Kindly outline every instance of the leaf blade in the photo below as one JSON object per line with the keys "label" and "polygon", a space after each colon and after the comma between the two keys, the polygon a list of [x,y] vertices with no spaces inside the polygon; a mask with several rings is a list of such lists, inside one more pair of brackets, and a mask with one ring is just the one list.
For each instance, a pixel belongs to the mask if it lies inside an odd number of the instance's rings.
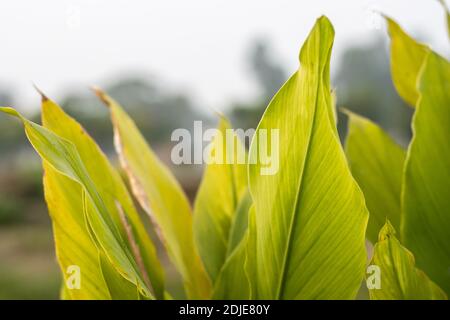
{"label": "leaf blade", "polygon": [[81,275],[81,279],[82,283],[80,289],[72,290],[67,289],[66,282],[64,284],[65,299],[99,300],[110,299],[110,294],[102,275],[97,259],[98,251],[86,228],[82,203],[82,189],[79,184],[59,173],[50,166],[44,162],[44,194],[52,221],[56,255],[60,266],[64,281],[68,281],[68,276],[67,271],[70,266],[78,265]]}
{"label": "leaf blade", "polygon": [[404,32],[400,26],[393,20],[387,17],[388,29],[391,40],[390,54],[391,58],[391,71],[393,83],[398,93],[411,107],[415,107],[419,95],[416,88],[418,75],[421,67],[429,51],[428,47],[417,42]]}
{"label": "leaf blade", "polygon": [[[58,136],[49,130],[28,120],[12,108],[5,108],[1,107],[0,111],[14,116],[20,119],[24,126],[27,137],[37,152],[53,169],[80,184],[87,195],[86,199],[95,212],[91,216],[96,224],[102,226],[96,236],[103,236],[98,241],[106,248],[120,248],[117,250],[105,251],[105,253],[115,266],[124,278],[133,283],[138,282],[144,294],[150,297],[152,296],[141,277],[137,268],[131,258],[131,254],[121,245],[120,235],[114,226],[95,186],[89,176],[74,145],[69,141]],[[108,231],[108,234],[103,234],[102,230]],[[111,243],[107,242],[111,239]]]}
{"label": "leaf blade", "polygon": [[133,193],[142,207],[150,217],[157,228],[157,232],[168,252],[171,259],[183,278],[188,297],[195,299],[208,298],[211,293],[211,284],[194,244],[194,240],[192,228],[192,217],[190,205],[180,186],[169,170],[155,155],[139,131],[134,122],[116,102],[98,89],[96,93],[109,108],[114,129],[115,146],[121,163],[129,178]]}
{"label": "leaf blade", "polygon": [[[194,206],[194,213],[193,222],[195,241],[201,257],[208,272],[213,284],[218,276],[226,260],[231,238],[231,231],[238,206],[247,188],[246,155],[245,149],[225,118],[221,116],[216,135],[209,146],[208,153],[207,166],[205,167],[203,177],[198,190]],[[239,151],[242,157],[242,163],[237,163]]]}
{"label": "leaf blade", "polygon": [[402,204],[403,216],[401,230],[402,239],[406,246],[414,253],[418,267],[426,272],[430,278],[450,294],[450,249],[448,245],[450,241],[450,199],[448,195],[450,188],[450,146],[448,142],[450,138],[450,92],[449,88],[450,78],[450,63],[431,51],[421,73],[419,90],[420,94],[413,120],[413,138],[409,146],[405,166],[405,170],[402,194]]}
{"label": "leaf blade", "polygon": [[379,240],[375,245],[374,250],[374,255],[371,261],[370,265],[374,265],[380,268],[381,286],[380,288],[369,289],[369,292],[371,300],[446,300],[447,296],[440,288],[427,277],[425,273],[415,267],[415,263],[413,254],[400,244],[395,235],[395,230],[388,220],[380,231]]}
{"label": "leaf blade", "polygon": [[[47,128],[59,136],[72,142],[77,150],[89,176],[90,177],[113,220],[114,225],[117,226],[123,239],[128,239],[130,235],[135,239],[138,248],[139,256],[134,255],[136,261],[142,260],[145,268],[141,268],[141,272],[148,286],[152,288],[158,298],[162,298],[164,294],[164,274],[160,263],[156,254],[156,250],[144,227],[136,210],[127,189],[118,172],[110,163],[106,156],[101,150],[95,142],[78,122],[63,111],[56,103],[44,96],[42,102],[42,118],[43,126]],[[130,222],[129,230],[127,231],[122,221],[122,215]],[[127,241],[130,251],[134,252],[130,241]]]}
{"label": "leaf blade", "polygon": [[265,112],[255,135],[262,129],[280,128],[279,158],[280,168],[274,176],[260,175],[261,165],[256,164],[257,150],[254,138],[250,149],[249,184],[256,211],[257,299],[349,299],[355,296],[363,276],[365,261],[364,235],[368,215],[361,192],[351,176],[336,133],[329,82],[329,63],[334,34],[334,30],[327,18],[321,17],[316,23],[300,53],[301,69],[291,77],[274,98]]}
{"label": "leaf blade", "polygon": [[367,238],[374,244],[377,240],[379,231],[384,224],[387,218],[390,220],[395,228],[399,229],[400,225],[401,201],[401,187],[403,175],[403,169],[406,152],[386,133],[379,127],[368,119],[350,112],[346,111],[349,117],[348,128],[348,132],[346,140],[346,153],[352,173],[365,195],[366,203],[370,213],[369,221],[367,231]]}

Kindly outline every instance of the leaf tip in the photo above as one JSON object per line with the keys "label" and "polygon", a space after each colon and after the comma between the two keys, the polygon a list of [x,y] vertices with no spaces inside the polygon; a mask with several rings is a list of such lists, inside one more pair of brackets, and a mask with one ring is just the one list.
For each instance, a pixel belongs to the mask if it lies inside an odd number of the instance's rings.
{"label": "leaf tip", "polygon": [[111,102],[109,98],[105,92],[98,87],[96,86],[92,86],[91,88],[99,99],[108,107],[112,106],[111,105]]}
{"label": "leaf tip", "polygon": [[14,109],[10,107],[0,107],[0,112],[2,112],[9,115],[19,118],[21,118],[21,115]]}
{"label": "leaf tip", "polygon": [[41,97],[42,104],[43,103],[44,103],[48,101],[49,101],[49,99],[38,86],[34,83],[32,83],[32,84],[34,88],[38,93]]}
{"label": "leaf tip", "polygon": [[385,224],[381,229],[379,233],[379,239],[377,240],[382,241],[387,240],[390,238],[395,236],[396,232],[394,228],[388,219],[386,219],[386,223]]}
{"label": "leaf tip", "polygon": [[[311,50],[315,50],[316,51],[319,63],[324,66],[329,63],[329,54],[331,53],[331,49],[333,45],[335,33],[334,28],[330,20],[324,15],[317,18],[317,19],[306,40],[303,44],[300,50],[299,56],[300,64],[307,64],[311,57],[308,58]],[[325,49],[325,50],[319,48],[321,47]]]}
{"label": "leaf tip", "polygon": [[316,20],[318,24],[324,25],[328,27],[332,27],[331,21],[329,19],[326,15],[322,15]]}
{"label": "leaf tip", "polygon": [[223,114],[221,111],[214,109],[213,111],[216,115],[218,117],[222,119],[223,118],[225,118],[224,112]]}

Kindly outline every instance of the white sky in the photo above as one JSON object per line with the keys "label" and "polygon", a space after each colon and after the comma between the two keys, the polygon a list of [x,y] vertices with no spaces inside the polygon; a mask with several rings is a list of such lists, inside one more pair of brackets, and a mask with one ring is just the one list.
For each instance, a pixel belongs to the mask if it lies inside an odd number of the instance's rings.
{"label": "white sky", "polygon": [[254,91],[245,69],[245,54],[251,40],[258,36],[264,36],[271,40],[278,54],[290,71],[296,70],[298,50],[318,16],[326,14],[334,24],[336,36],[332,63],[336,64],[343,49],[351,43],[364,43],[385,32],[383,23],[380,29],[369,26],[375,24],[370,10],[375,9],[394,17],[407,31],[426,37],[435,50],[445,54],[449,52],[443,11],[438,2],[431,0],[316,0],[312,1],[286,0],[166,0],[162,1],[136,0],[41,0],[37,1],[13,0],[0,2],[0,84],[15,89],[20,98],[18,107],[24,108],[37,105],[37,97],[31,85],[33,81],[54,99],[60,98],[69,87],[85,91],[89,85],[101,83],[116,75],[129,70],[155,74],[162,77],[168,83],[193,92],[193,96],[205,106],[221,110],[230,100],[248,98]]}

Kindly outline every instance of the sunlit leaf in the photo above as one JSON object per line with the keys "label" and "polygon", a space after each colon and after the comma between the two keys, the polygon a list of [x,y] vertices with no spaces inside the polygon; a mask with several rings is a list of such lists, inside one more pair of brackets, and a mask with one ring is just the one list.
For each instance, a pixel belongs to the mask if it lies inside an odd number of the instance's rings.
{"label": "sunlit leaf", "polygon": [[78,183],[82,186],[82,190],[86,193],[86,201],[89,205],[87,210],[85,210],[89,227],[90,234],[94,235],[93,239],[97,245],[105,254],[114,267],[124,278],[133,283],[148,297],[152,297],[152,294],[141,274],[130,251],[126,245],[127,242],[122,238],[118,228],[114,223],[110,213],[104,203],[95,185],[89,175],[74,144],[67,140],[60,137],[48,129],[29,121],[12,108],[7,108],[1,107],[1,111],[19,118],[22,122],[27,136],[33,146],[39,154],[53,169]]}
{"label": "sunlit leaf", "polygon": [[443,58],[432,52],[428,57],[421,74],[418,87],[420,94],[413,120],[413,138],[409,147],[406,161],[403,187],[402,210],[402,240],[406,247],[413,252],[417,262],[417,266],[421,269],[449,295],[450,291],[450,142],[450,63]]}
{"label": "sunlit leaf", "polygon": [[[44,96],[42,103],[42,118],[43,126],[55,133],[59,136],[68,140],[74,144],[89,175],[96,187],[101,198],[119,230],[123,239],[128,239],[127,244],[146,279],[153,288],[157,297],[162,299],[164,290],[163,270],[156,255],[156,251],[140,219],[125,185],[116,169],[111,165],[106,157],[94,141],[77,121],[69,116],[55,103]],[[123,221],[124,217],[130,225],[130,229],[128,233]],[[137,248],[132,247],[131,240],[136,242]],[[48,187],[48,192],[52,192],[52,188]],[[132,239],[130,239],[130,232]]]}
{"label": "sunlit leaf", "polygon": [[100,91],[96,92],[109,108],[114,128],[115,145],[122,166],[128,175],[133,192],[142,207],[152,219],[159,235],[168,252],[169,256],[182,276],[188,297],[193,299],[206,298],[210,297],[211,291],[210,281],[195,247],[192,226],[192,215],[190,205],[186,196],[178,183],[166,166],[158,159],[141,134],[133,121],[117,103]]}
{"label": "sunlit leaf", "polygon": [[256,214],[255,207],[253,204],[248,211],[248,224],[247,247],[246,258],[244,266],[244,270],[247,275],[249,281],[250,287],[249,293],[250,299],[258,299],[258,292],[257,294],[258,287],[257,248],[257,237]]}
{"label": "sunlit leaf", "polygon": [[[211,279],[214,283],[227,257],[228,248],[230,241],[230,232],[237,208],[247,188],[247,180],[246,151],[239,139],[232,131],[228,121],[222,117],[219,124],[217,134],[210,144],[208,160],[196,198],[194,208],[194,234],[198,250]],[[238,163],[238,152],[240,152],[242,163]]]}
{"label": "sunlit leaf", "polygon": [[400,229],[401,197],[401,186],[403,174],[403,168],[406,152],[386,133],[374,123],[363,117],[350,112],[346,111],[349,117],[348,128],[348,132],[346,142],[346,153],[352,173],[359,185],[363,191],[370,214],[366,237],[374,244],[377,240],[379,231],[384,224],[387,218],[391,221],[396,229]]}
{"label": "sunlit leaf", "polygon": [[247,271],[245,266],[248,259],[248,229],[249,211],[252,204],[250,193],[246,191],[237,207],[234,217],[231,229],[229,232],[229,237],[226,255],[226,259],[219,273],[214,286],[213,299],[233,299],[243,300],[250,299],[251,295],[251,286]]}
{"label": "sunlit leaf", "polygon": [[386,222],[379,234],[379,238],[374,248],[374,255],[370,265],[379,268],[378,274],[374,272],[372,276],[379,276],[379,287],[368,288],[371,300],[437,300],[447,299],[446,294],[434,283],[427,277],[425,273],[415,267],[414,257],[411,252],[401,245],[395,236],[395,230],[389,222]]}
{"label": "sunlit leaf", "polygon": [[[256,132],[250,149],[249,184],[256,211],[256,248],[257,270],[256,297],[262,299],[349,299],[355,297],[363,277],[366,256],[365,247],[365,232],[368,216],[362,192],[352,177],[336,132],[329,81],[329,64],[334,35],[333,27],[326,17],[320,17],[300,52],[300,68],[279,91],[266,110]],[[270,139],[268,145],[273,150],[279,149],[279,171],[272,175],[262,175],[264,165],[256,159],[261,142],[256,143],[259,134],[268,129],[268,137],[272,129],[279,129],[279,141]]]}
{"label": "sunlit leaf", "polygon": [[331,107],[332,113],[334,120],[336,132],[337,133],[338,116],[337,113],[337,95],[336,90],[331,90]]}
{"label": "sunlit leaf", "polygon": [[111,296],[111,299],[116,300],[137,300],[139,297],[138,291],[135,285],[128,281],[117,273],[116,271],[109,262],[106,256],[100,251],[99,254],[100,267],[104,278]]}
{"label": "sunlit leaf", "polygon": [[229,256],[241,242],[248,228],[248,213],[250,208],[252,204],[252,200],[250,194],[248,190],[246,190],[239,203],[236,209],[236,214],[235,212],[230,232],[227,250],[227,256]]}
{"label": "sunlit leaf", "polygon": [[[65,299],[111,299],[109,291],[102,275],[98,260],[98,250],[95,244],[90,237],[84,216],[82,197],[82,188],[80,184],[59,173],[44,161],[44,187],[45,197],[52,221],[56,255],[61,268],[64,281],[63,285],[65,289]],[[71,266],[78,266],[80,271],[81,287],[72,291],[67,289],[66,282],[71,275],[68,271]]]}
{"label": "sunlit leaf", "polygon": [[412,107],[414,107],[418,98],[417,85],[417,78],[421,67],[429,51],[428,47],[417,42],[404,32],[396,22],[388,18],[387,17],[388,28],[391,41],[390,53],[391,61],[391,69],[392,79],[399,95]]}
{"label": "sunlit leaf", "polygon": [[248,277],[245,270],[245,264],[247,257],[247,232],[246,232],[243,239],[228,257],[221,270],[217,278],[213,293],[213,298],[215,299],[250,300],[250,285]]}

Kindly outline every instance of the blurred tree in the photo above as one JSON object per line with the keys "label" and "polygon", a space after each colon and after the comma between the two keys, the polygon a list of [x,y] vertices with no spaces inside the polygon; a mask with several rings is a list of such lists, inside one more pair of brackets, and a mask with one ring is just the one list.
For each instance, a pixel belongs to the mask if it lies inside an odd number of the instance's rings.
{"label": "blurred tree", "polygon": [[250,102],[237,102],[232,105],[231,117],[235,127],[246,129],[256,127],[269,101],[287,79],[286,73],[281,64],[276,61],[282,61],[275,56],[271,43],[266,38],[259,38],[254,41],[249,48],[247,61],[252,79],[256,82],[259,90],[258,96]]}
{"label": "blurred tree", "polygon": [[269,41],[261,38],[256,40],[250,50],[248,61],[253,72],[253,76],[257,82],[262,92],[263,99],[271,98],[279,89],[282,84],[286,81],[286,74],[282,66],[276,61],[280,61],[274,55],[273,50]]}
{"label": "blurred tree", "polygon": [[[170,90],[160,85],[152,78],[136,75],[121,78],[109,85],[104,87],[105,91],[120,103],[130,114],[146,138],[154,145],[168,144],[173,130],[177,128],[192,128],[194,120],[204,120],[205,116],[196,109],[187,94]],[[65,98],[62,103],[63,108],[78,119],[102,146],[108,150],[112,147],[111,134],[112,130],[108,112],[102,103],[91,93],[80,94],[74,93]]]}

